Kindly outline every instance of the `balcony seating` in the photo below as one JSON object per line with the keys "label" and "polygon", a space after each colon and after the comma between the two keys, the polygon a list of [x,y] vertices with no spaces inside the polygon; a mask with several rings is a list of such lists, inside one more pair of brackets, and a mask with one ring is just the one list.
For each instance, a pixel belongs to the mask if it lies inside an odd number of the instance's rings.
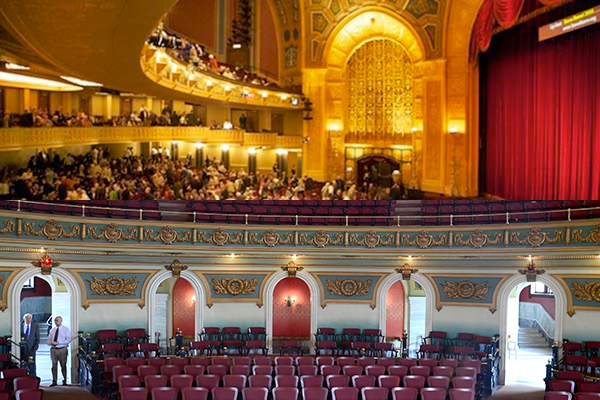
{"label": "balcony seating", "polygon": [[135,328],[137,329],[128,329],[126,332],[125,343],[125,347],[124,351],[129,355],[134,355],[139,352],[138,344],[144,342],[149,342],[149,337],[146,333],[146,329],[141,329]]}

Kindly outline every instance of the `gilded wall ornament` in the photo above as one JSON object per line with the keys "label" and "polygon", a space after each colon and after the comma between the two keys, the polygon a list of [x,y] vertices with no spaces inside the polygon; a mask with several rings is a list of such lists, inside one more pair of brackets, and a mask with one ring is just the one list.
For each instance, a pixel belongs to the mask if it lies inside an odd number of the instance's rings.
{"label": "gilded wall ornament", "polygon": [[215,293],[220,294],[229,294],[234,296],[241,295],[253,294],[256,290],[256,286],[258,283],[258,278],[255,278],[250,281],[246,279],[240,278],[224,278],[219,281],[215,278],[213,278],[212,283]]}
{"label": "gilded wall ornament", "polygon": [[402,268],[400,268],[396,269],[396,272],[402,275],[402,279],[405,280],[410,280],[411,278],[411,274],[413,273],[417,273],[419,269],[412,269],[408,263],[405,263]]}
{"label": "gilded wall ornament", "polygon": [[292,278],[296,277],[296,273],[304,269],[303,267],[297,265],[294,261],[290,261],[286,266],[282,266],[281,269],[287,272],[288,272],[288,277]]}
{"label": "gilded wall ornament", "polygon": [[458,283],[453,283],[446,281],[446,284],[442,286],[445,296],[451,299],[459,299],[482,300],[488,296],[491,286],[487,286],[488,281],[479,284],[469,281],[462,281]]}
{"label": "gilded wall ornament", "polygon": [[111,222],[107,227],[103,228],[99,234],[96,232],[97,228],[95,227],[87,227],[87,235],[94,239],[105,239],[111,243],[115,243],[120,240],[133,240],[138,239],[139,232],[137,228],[128,228],[129,235],[125,235],[123,229],[119,228],[117,224]]}
{"label": "gilded wall ornament", "polygon": [[259,240],[256,232],[249,232],[249,242],[253,244],[263,244],[269,247],[273,247],[279,244],[289,244],[293,243],[294,237],[293,233],[284,233],[285,239],[279,234],[273,229],[269,229],[269,230],[261,235]]}
{"label": "gilded wall ornament", "polygon": [[586,236],[582,236],[583,230],[581,229],[574,229],[572,232],[572,237],[575,242],[592,242],[597,245],[600,245],[600,223],[595,228],[590,230]]}
{"label": "gilded wall ornament", "polygon": [[205,231],[200,231],[197,236],[199,241],[203,243],[213,243],[218,246],[222,246],[228,243],[235,244],[243,242],[243,232],[235,232],[233,235],[236,238],[232,238],[231,234],[225,231],[224,228],[218,228],[213,232],[212,232],[208,238]]}
{"label": "gilded wall ornament", "polygon": [[600,302],[600,283],[590,283],[586,282],[583,286],[577,282],[572,282],[572,289],[576,298],[579,300],[588,301],[593,301]]}
{"label": "gilded wall ornament", "polygon": [[363,245],[369,248],[374,248],[378,246],[389,246],[394,245],[395,241],[395,235],[391,234],[385,234],[386,240],[383,240],[383,238],[373,230],[369,230],[367,234],[363,235],[362,239],[359,242],[357,234],[351,234],[349,237],[349,242],[354,245]]}
{"label": "gilded wall ornament", "polygon": [[339,245],[344,243],[344,235],[340,233],[335,234],[335,239],[331,239],[333,238],[323,230],[318,230],[317,233],[313,234],[310,240],[308,240],[308,234],[304,233],[299,233],[299,243],[303,245],[315,245],[320,248],[326,247],[328,245]]}
{"label": "gilded wall ornament", "polygon": [[67,233],[63,226],[59,225],[57,221],[52,219],[46,223],[41,225],[39,230],[35,230],[34,227],[35,223],[29,221],[24,223],[24,230],[27,235],[38,236],[46,236],[50,240],[55,240],[62,237],[67,238],[71,238],[79,235],[80,231],[80,227],[76,225],[69,225],[71,231]]}
{"label": "gilded wall ornament", "polygon": [[94,294],[106,296],[127,296],[134,295],[140,282],[136,282],[136,277],[129,279],[124,279],[119,277],[113,276],[106,278],[99,279],[99,278],[92,276],[93,281],[87,280],[90,284],[90,288]]}
{"label": "gilded wall ornament", "polygon": [[487,234],[484,234],[482,230],[476,229],[473,234],[469,235],[466,241],[463,238],[463,234],[458,233],[454,234],[454,242],[460,245],[465,246],[472,246],[475,248],[481,248],[486,245],[494,245],[502,243],[503,237],[503,233],[497,231],[494,235],[495,239],[491,240]]}
{"label": "gilded wall ornament", "polygon": [[172,276],[176,278],[180,277],[181,272],[188,269],[188,267],[184,265],[181,264],[178,260],[174,260],[170,265],[165,265],[164,268],[172,272]]}
{"label": "gilded wall ornament", "polygon": [[157,236],[153,236],[152,234],[155,230],[149,228],[145,229],[144,233],[146,240],[155,241],[161,241],[165,244],[171,244],[175,242],[191,242],[191,231],[187,230],[182,230],[181,235],[170,226],[167,226],[158,232]]}
{"label": "gilded wall ornament", "polygon": [[526,276],[527,283],[528,282],[536,282],[537,278],[537,275],[541,275],[547,272],[543,269],[536,268],[533,261],[530,255],[530,263],[526,269],[522,269],[518,270],[519,273]]}
{"label": "gilded wall ornament", "polygon": [[9,233],[13,233],[15,229],[15,225],[14,221],[6,220],[2,221],[4,222],[5,227],[1,229],[0,230],[0,234]]}
{"label": "gilded wall ornament", "polygon": [[331,279],[326,279],[327,288],[330,294],[337,295],[343,295],[348,297],[355,296],[368,295],[372,281],[371,279],[365,281],[348,279],[331,281]]}
{"label": "gilded wall ornament", "polygon": [[0,275],[0,286],[4,281],[5,277]]}
{"label": "gilded wall ornament", "polygon": [[401,242],[403,246],[417,246],[423,249],[427,248],[431,246],[441,246],[447,243],[448,239],[448,234],[439,234],[437,241],[428,231],[424,230],[415,236],[413,240],[409,240],[410,235],[406,234],[401,234]]}
{"label": "gilded wall ornament", "polygon": [[531,229],[531,231],[526,234],[524,239],[520,239],[520,232],[512,232],[510,236],[511,240],[511,243],[522,245],[527,244],[533,247],[539,247],[545,243],[555,243],[563,241],[564,237],[564,231],[554,230],[554,237],[550,237],[547,233],[542,231],[539,227],[535,227]]}

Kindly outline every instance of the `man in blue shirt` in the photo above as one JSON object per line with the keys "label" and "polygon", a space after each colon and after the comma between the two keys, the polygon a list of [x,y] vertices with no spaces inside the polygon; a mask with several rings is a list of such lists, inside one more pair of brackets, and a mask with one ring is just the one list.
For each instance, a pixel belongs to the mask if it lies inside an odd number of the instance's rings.
{"label": "man in blue shirt", "polygon": [[68,347],[71,341],[71,334],[69,328],[65,326],[62,326],[62,317],[58,316],[55,319],[55,326],[51,331],[47,339],[47,343],[51,348],[52,371],[53,379],[50,387],[57,386],[57,365],[60,361],[63,378],[63,386],[67,386],[67,367]]}

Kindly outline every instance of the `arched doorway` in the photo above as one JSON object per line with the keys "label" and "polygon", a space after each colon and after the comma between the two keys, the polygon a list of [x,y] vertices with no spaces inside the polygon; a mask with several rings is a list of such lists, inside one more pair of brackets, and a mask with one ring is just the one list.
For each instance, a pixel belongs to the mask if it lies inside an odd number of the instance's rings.
{"label": "arched doorway", "polygon": [[287,277],[278,282],[273,291],[272,335],[274,348],[279,348],[282,340],[300,340],[305,348],[311,337],[311,301],[310,290],[308,286],[302,279]]}
{"label": "arched doorway", "polygon": [[[9,290],[9,300],[8,307],[13,310],[12,315],[12,333],[14,338],[20,338],[20,332],[22,320],[22,313],[27,312],[21,309],[21,298],[23,287],[30,281],[36,282],[35,278],[40,279],[51,288],[51,312],[54,317],[60,315],[63,319],[63,325],[70,329],[72,340],[69,350],[68,367],[69,383],[76,383],[78,379],[76,358],[77,358],[78,339],[77,332],[79,328],[79,308],[82,300],[81,289],[76,279],[64,268],[54,268],[51,275],[41,275],[39,268],[29,267],[19,272],[11,283]],[[37,373],[42,379],[42,384],[50,384],[52,377],[50,371],[51,363],[48,349],[44,354],[44,348],[40,346],[41,351],[36,355]],[[19,349],[15,347],[11,350],[16,354],[19,354]],[[45,344],[45,340],[41,340],[39,344]]]}
{"label": "arched doorway", "polygon": [[380,155],[368,155],[357,160],[356,164],[356,169],[357,173],[356,177],[357,187],[362,187],[364,183],[372,183],[379,187],[391,187],[392,183],[392,173],[396,170],[400,170],[400,162],[391,157]]}
{"label": "arched doorway", "polygon": [[[515,302],[519,308],[520,298],[523,289],[528,290],[530,283],[526,282],[526,277],[522,275],[515,275],[506,280],[499,290],[498,300],[500,316],[500,342],[499,346],[501,359],[501,366],[500,383],[504,384],[513,374],[512,368],[522,368],[525,360],[521,359],[518,363],[510,363],[508,357],[508,352],[510,341],[514,341],[515,329],[515,319],[519,319],[520,310],[515,310]],[[537,281],[534,285],[540,284],[545,286],[553,293],[554,301],[554,331],[547,333],[553,337],[553,341],[562,342],[563,332],[563,321],[566,310],[566,295],[560,283],[550,275],[545,274],[537,277]],[[543,366],[535,367],[543,371]],[[511,352],[511,362],[514,356]],[[512,336],[509,340],[508,335]],[[518,327],[517,332],[518,338]]]}

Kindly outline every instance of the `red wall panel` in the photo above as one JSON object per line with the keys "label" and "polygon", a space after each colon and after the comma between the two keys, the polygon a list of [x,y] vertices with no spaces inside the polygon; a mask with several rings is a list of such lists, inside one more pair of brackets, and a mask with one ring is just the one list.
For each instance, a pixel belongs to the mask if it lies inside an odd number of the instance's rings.
{"label": "red wall panel", "polygon": [[178,329],[186,336],[195,336],[195,292],[191,284],[183,278],[179,278],[174,285],[172,299],[173,333]]}
{"label": "red wall panel", "polygon": [[[273,295],[273,337],[309,337],[311,333],[310,328],[311,315],[310,292],[309,288],[306,283],[299,278],[285,278],[276,285]],[[289,308],[284,299],[290,296],[295,297],[296,301]]]}
{"label": "red wall panel", "polygon": [[22,300],[28,297],[52,297],[52,290],[50,284],[43,279],[38,277],[34,277],[35,283],[34,282],[35,288],[33,289],[22,289],[20,299]]}
{"label": "red wall panel", "polygon": [[168,28],[214,50],[216,46],[216,38],[217,14],[216,0],[180,0],[170,9],[168,17]]}
{"label": "red wall panel", "polygon": [[259,29],[258,29],[260,37],[259,54],[260,69],[268,73],[269,76],[277,78],[279,73],[279,59],[278,42],[276,32],[276,26],[267,0],[260,0]]}
{"label": "red wall panel", "polygon": [[386,337],[397,337],[401,338],[403,333],[404,319],[404,289],[401,281],[398,281],[392,285],[388,291],[386,301]]}
{"label": "red wall panel", "polygon": [[525,302],[536,303],[541,304],[544,309],[549,313],[552,318],[555,318],[555,301],[554,296],[550,297],[541,295],[533,295],[530,299],[529,295],[530,287],[528,286],[521,291],[519,299],[520,302]]}

